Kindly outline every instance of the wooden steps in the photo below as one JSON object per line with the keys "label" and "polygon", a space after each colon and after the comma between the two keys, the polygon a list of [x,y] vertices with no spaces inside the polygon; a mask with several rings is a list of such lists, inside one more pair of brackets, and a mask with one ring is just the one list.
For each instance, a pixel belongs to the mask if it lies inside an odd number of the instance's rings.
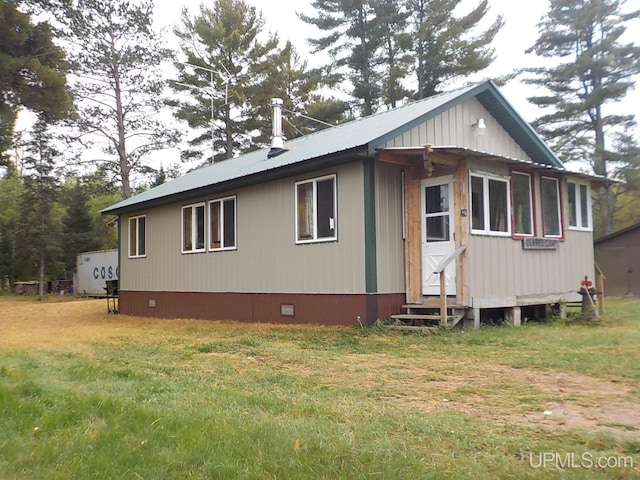
{"label": "wooden steps", "polygon": [[392,315],[390,327],[409,327],[418,328],[443,326],[451,328],[457,325],[463,318],[466,312],[467,306],[455,304],[447,305],[447,316],[446,324],[442,325],[439,304],[439,299],[427,299],[421,304],[408,304],[403,306],[407,313]]}

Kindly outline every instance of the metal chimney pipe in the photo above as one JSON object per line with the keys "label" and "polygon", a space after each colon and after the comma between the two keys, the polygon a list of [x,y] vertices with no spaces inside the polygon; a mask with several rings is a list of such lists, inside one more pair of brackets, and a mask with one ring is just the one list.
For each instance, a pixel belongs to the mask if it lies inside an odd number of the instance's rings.
{"label": "metal chimney pipe", "polygon": [[272,141],[271,148],[283,148],[282,129],[282,110],[283,100],[279,98],[272,98],[270,104],[272,108]]}
{"label": "metal chimney pipe", "polygon": [[283,135],[282,132],[282,110],[283,100],[279,98],[272,98],[270,104],[272,108],[272,137],[270,150],[267,156],[271,158],[285,152]]}

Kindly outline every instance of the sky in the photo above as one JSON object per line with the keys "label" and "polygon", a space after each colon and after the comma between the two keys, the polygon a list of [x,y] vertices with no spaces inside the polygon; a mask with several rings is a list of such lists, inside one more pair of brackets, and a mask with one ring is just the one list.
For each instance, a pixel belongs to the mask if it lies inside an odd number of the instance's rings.
{"label": "sky", "polygon": [[[466,80],[471,81],[479,81],[500,76],[521,68],[541,65],[543,61],[534,54],[526,54],[525,51],[534,44],[538,36],[538,24],[548,9],[549,0],[489,0],[489,12],[486,17],[487,27],[499,15],[503,15],[504,25],[494,40],[495,60],[489,68]],[[315,57],[306,43],[306,38],[319,36],[320,31],[298,19],[297,13],[313,15],[312,0],[246,0],[260,9],[265,17],[267,31],[277,32],[282,41],[291,40],[303,58],[307,59],[312,66]],[[501,91],[508,101],[525,120],[531,122],[545,113],[525,99],[537,92],[532,87],[515,80],[502,87]],[[202,2],[198,0],[155,0],[155,21],[158,27],[163,26],[170,28],[179,21],[181,11],[185,6],[192,12],[198,11]],[[637,88],[628,95],[627,101],[622,107],[622,112],[635,114],[637,120],[640,124],[640,78]],[[640,44],[640,27],[636,24],[627,28],[627,40]],[[462,0],[459,8],[461,13],[466,13],[479,4],[479,0]],[[640,125],[636,133],[640,138]],[[633,3],[638,0],[630,0],[628,4]],[[631,112],[629,105],[634,105]]]}
{"label": "sky", "polygon": [[[506,74],[515,69],[531,65],[538,60],[533,54],[524,54],[525,50],[534,44],[537,37],[537,24],[548,7],[548,0],[489,0],[490,8],[487,17],[488,23],[492,23],[498,15],[502,15],[505,23],[494,42],[496,58],[492,66],[470,80],[481,80]],[[313,64],[314,58],[305,40],[309,37],[319,36],[320,31],[298,19],[296,13],[313,14],[314,10],[311,6],[312,0],[246,0],[261,10],[265,18],[266,30],[277,32],[282,41],[291,40],[303,58]],[[194,13],[199,10],[200,1],[186,0],[155,0],[155,22],[157,27],[166,27],[170,29],[179,21],[180,13],[185,6]],[[505,86],[501,90],[511,104],[528,122],[541,115],[540,111],[526,101],[526,96],[532,91],[530,87],[525,87],[519,82],[514,82]],[[467,12],[478,4],[478,0],[463,0],[460,6],[462,12]]]}

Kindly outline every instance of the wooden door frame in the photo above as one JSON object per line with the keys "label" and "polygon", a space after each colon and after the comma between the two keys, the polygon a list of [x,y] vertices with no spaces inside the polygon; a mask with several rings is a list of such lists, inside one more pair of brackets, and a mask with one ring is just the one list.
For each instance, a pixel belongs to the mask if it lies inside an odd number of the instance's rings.
{"label": "wooden door frame", "polygon": [[[407,304],[423,304],[422,283],[422,243],[421,184],[424,179],[431,178],[421,165],[410,165],[405,170],[404,198],[406,230],[405,245],[405,270],[406,300]],[[469,218],[468,175],[467,162],[461,159],[453,172],[443,172],[443,176],[453,173],[453,202],[452,213],[455,218],[455,246],[468,245],[469,233]],[[466,267],[466,256],[469,251],[469,248],[460,255],[456,268],[456,298],[458,304],[470,304],[469,291],[469,273]]]}

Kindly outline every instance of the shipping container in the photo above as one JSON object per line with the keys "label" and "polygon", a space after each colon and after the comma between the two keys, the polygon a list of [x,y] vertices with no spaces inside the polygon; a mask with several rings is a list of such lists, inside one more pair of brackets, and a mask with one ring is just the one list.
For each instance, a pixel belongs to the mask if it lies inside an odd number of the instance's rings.
{"label": "shipping container", "polygon": [[75,290],[76,294],[90,296],[106,296],[106,281],[118,280],[119,267],[118,266],[118,249],[78,253],[75,283]]}

